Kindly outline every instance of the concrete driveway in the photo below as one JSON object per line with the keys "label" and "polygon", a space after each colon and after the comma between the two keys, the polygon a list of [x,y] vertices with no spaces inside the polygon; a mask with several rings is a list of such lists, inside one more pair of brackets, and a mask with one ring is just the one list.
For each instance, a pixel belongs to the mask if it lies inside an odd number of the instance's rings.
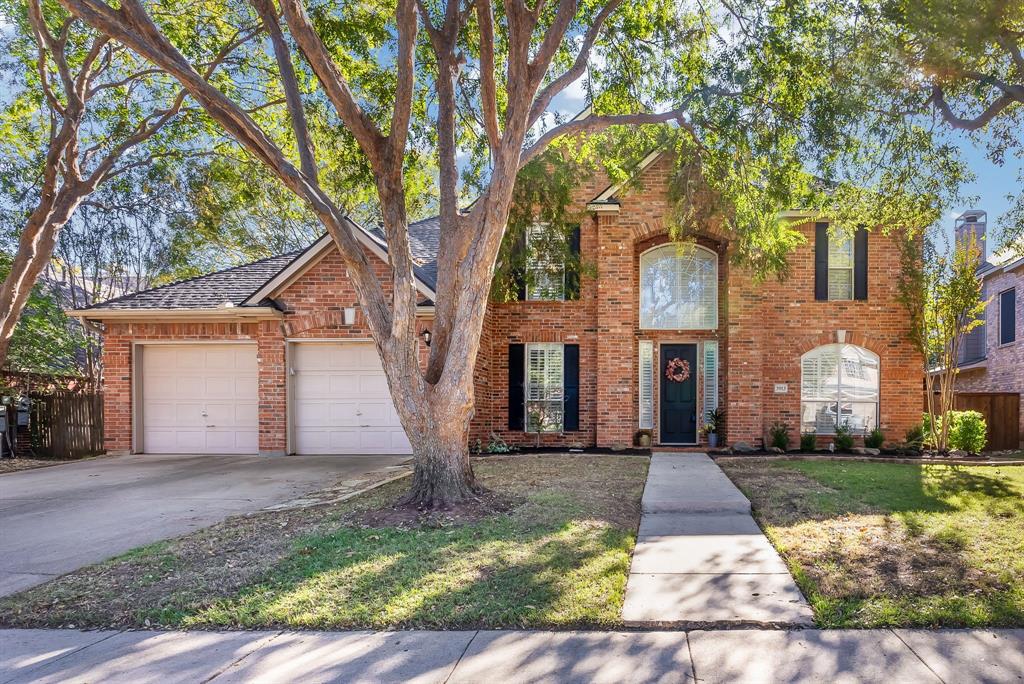
{"label": "concrete driveway", "polygon": [[223,456],[132,455],[105,458],[0,475],[0,596],[11,594],[86,565],[98,562],[136,547],[211,525],[231,515],[256,511],[364,474],[396,466],[408,460],[408,456],[289,456],[285,457]]}

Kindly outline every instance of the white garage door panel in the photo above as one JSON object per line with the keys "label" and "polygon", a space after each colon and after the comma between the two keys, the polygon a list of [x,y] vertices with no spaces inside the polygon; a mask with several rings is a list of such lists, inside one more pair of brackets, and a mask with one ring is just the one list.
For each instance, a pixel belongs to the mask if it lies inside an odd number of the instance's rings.
{"label": "white garage door panel", "polygon": [[293,346],[291,362],[292,371],[293,435],[295,452],[303,454],[411,454],[411,447],[393,405],[379,357],[373,345],[368,343],[300,343]]}
{"label": "white garage door panel", "polygon": [[142,350],[142,450],[151,453],[256,453],[258,449],[258,408],[256,346],[235,344],[197,344],[193,345],[146,345]]}

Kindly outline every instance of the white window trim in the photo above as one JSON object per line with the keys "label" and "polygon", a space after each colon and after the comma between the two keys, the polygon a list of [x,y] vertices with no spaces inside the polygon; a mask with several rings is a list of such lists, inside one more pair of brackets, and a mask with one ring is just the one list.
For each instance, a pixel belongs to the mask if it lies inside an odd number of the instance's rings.
{"label": "white window trim", "polygon": [[[838,427],[839,413],[839,405],[843,403],[854,404],[874,404],[875,408],[873,425],[864,430],[865,434],[871,430],[879,427],[879,421],[881,398],[881,386],[882,370],[880,357],[869,349],[848,343],[832,343],[819,346],[807,351],[800,358],[801,370],[800,423],[800,432],[803,433],[803,404],[808,403],[821,403],[834,404],[836,408],[836,418]],[[804,380],[803,361],[808,355],[820,352],[825,349],[837,347],[840,349],[845,346],[855,347],[869,353],[875,360],[878,366],[878,375],[877,398],[874,402],[862,401],[842,401],[839,396],[842,385],[843,358],[840,353],[836,374],[837,386],[837,396],[833,399],[805,399],[803,391]],[[817,435],[835,435],[835,428],[830,431],[822,431],[814,430]]]}
{"label": "white window trim", "polygon": [[[556,433],[564,433],[565,415],[564,358],[564,343],[526,343],[524,352],[524,432],[533,434]],[[552,350],[557,348],[561,352],[562,358],[560,385],[561,391],[562,414],[559,423],[549,429],[536,430],[531,428],[530,413],[530,403],[556,403],[559,399],[530,399],[530,376],[529,369],[531,349],[539,349]]]}
{"label": "white window trim", "polygon": [[[548,224],[533,224],[526,229],[526,270],[527,274],[526,291],[526,301],[566,301],[566,266],[563,258],[561,268],[561,287],[556,296],[548,296],[537,290],[535,285],[536,279],[532,273],[543,271],[536,266],[531,247],[531,235],[538,229],[547,229]],[[550,274],[544,273],[545,278]]]}
{"label": "white window trim", "polygon": [[[856,242],[852,234],[845,242],[849,243],[851,263],[849,267],[832,267],[832,261],[831,244],[834,236],[830,237],[829,243],[830,247],[828,255],[827,275],[828,301],[853,301],[856,297],[856,284],[855,280],[856,260]],[[839,270],[849,270],[850,297],[845,297],[833,296],[831,273]]]}
{"label": "white window trim", "polygon": [[713,268],[712,276],[714,284],[714,302],[713,321],[710,326],[690,327],[683,328],[673,327],[653,327],[643,325],[643,258],[653,252],[671,247],[678,248],[678,244],[670,242],[657,245],[644,251],[639,256],[638,263],[638,283],[637,298],[638,328],[646,330],[717,330],[719,326],[719,272],[718,255],[715,251],[701,245],[693,243],[692,247],[703,251],[712,257],[711,261]]}

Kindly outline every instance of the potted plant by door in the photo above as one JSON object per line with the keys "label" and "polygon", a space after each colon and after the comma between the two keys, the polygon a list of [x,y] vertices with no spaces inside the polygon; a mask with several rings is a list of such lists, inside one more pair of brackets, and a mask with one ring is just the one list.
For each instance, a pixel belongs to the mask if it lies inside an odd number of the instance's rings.
{"label": "potted plant by door", "polygon": [[703,429],[707,437],[707,441],[709,448],[718,448],[718,443],[719,433],[724,421],[724,412],[720,409],[716,408],[707,412],[705,418]]}

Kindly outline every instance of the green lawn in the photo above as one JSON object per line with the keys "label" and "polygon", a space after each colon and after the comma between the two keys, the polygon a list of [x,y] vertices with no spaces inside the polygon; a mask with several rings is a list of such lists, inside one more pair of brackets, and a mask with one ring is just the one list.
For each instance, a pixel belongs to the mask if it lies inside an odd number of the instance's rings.
{"label": "green lawn", "polygon": [[813,608],[819,627],[941,626],[1024,626],[1024,466],[969,467],[826,461],[772,461],[742,459],[720,461],[722,467],[752,501],[756,518],[785,559]]}
{"label": "green lawn", "polygon": [[241,517],[181,538],[149,546],[0,601],[0,624],[11,626],[170,626],[175,627],[412,628],[609,626],[619,624],[623,593],[639,517],[639,502],[649,461],[646,457],[547,455],[480,459],[473,465],[482,483],[502,496],[506,510],[468,519],[399,520],[380,526],[381,513],[408,487],[408,480],[395,482],[343,504]]}

